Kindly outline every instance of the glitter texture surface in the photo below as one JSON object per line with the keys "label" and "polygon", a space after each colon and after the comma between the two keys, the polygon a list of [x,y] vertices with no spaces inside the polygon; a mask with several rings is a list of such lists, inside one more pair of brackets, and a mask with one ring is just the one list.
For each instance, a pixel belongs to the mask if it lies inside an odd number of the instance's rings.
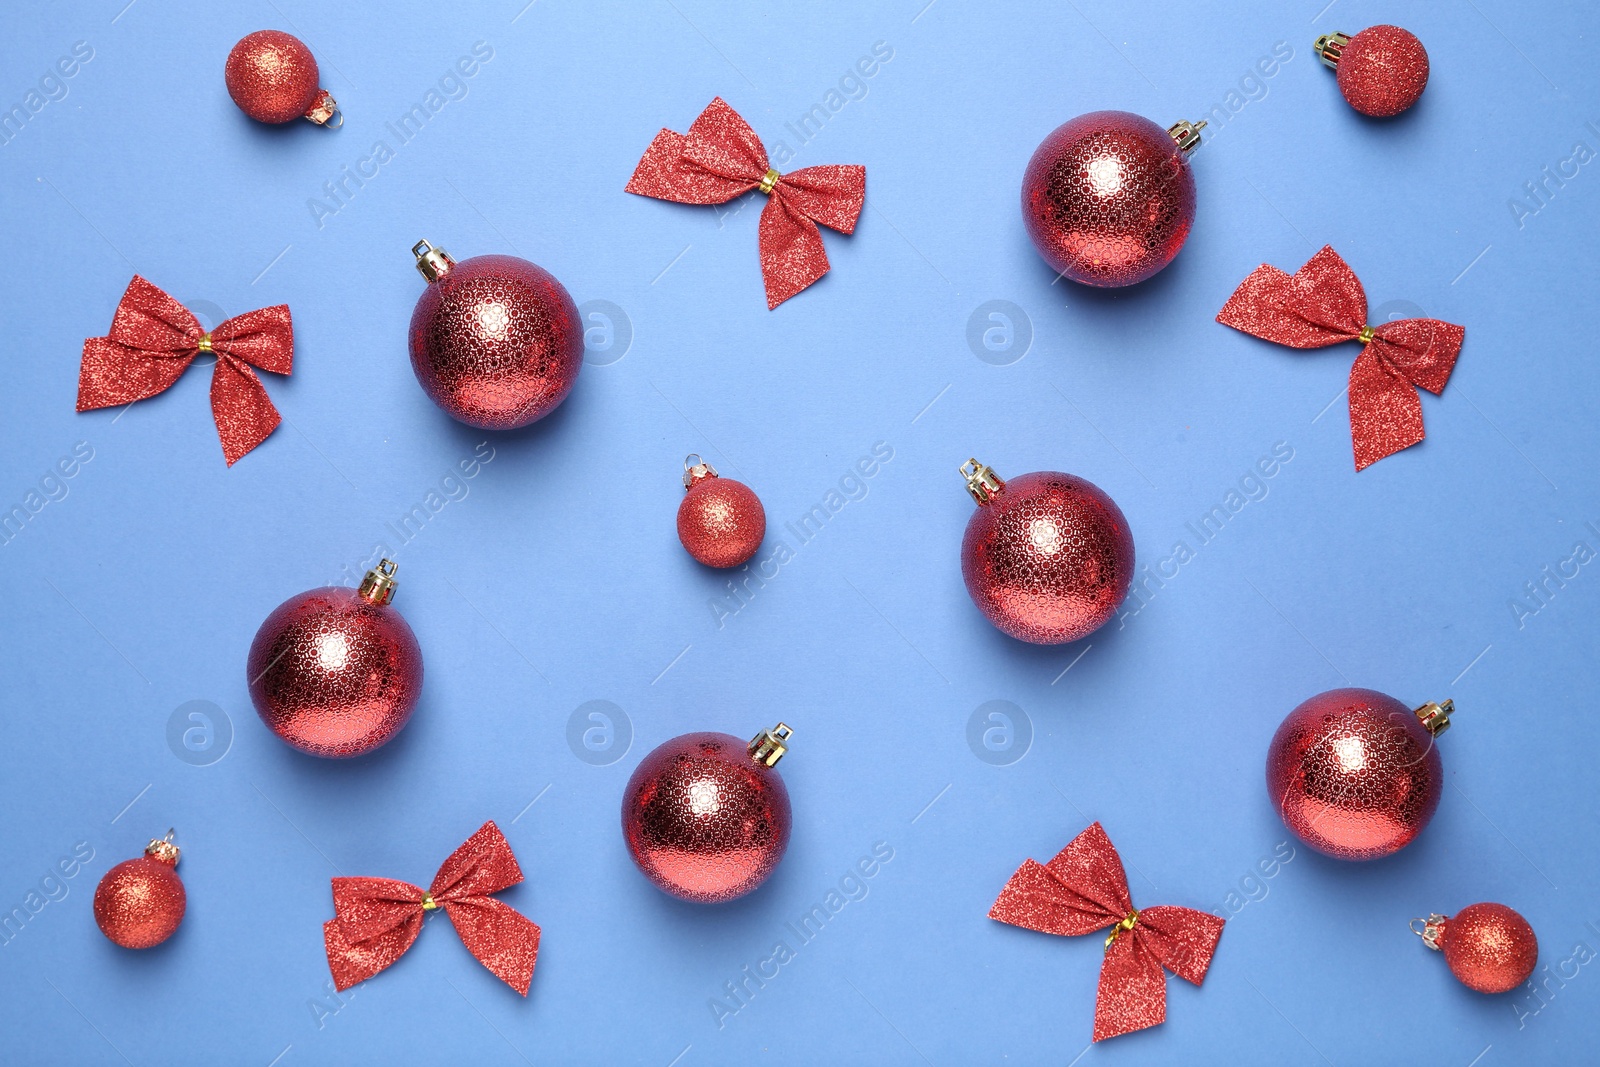
{"label": "glitter texture surface", "polygon": [[741,482],[710,473],[697,479],[682,499],[677,514],[677,530],[681,542],[692,557],[704,565],[721,568],[735,567],[749,560],[760,547],[766,531],[765,511],[756,494]]}
{"label": "glitter texture surface", "polygon": [[1265,263],[1246,277],[1217,315],[1218,322],[1259,338],[1299,349],[1319,348],[1349,340],[1360,340],[1366,328],[1370,337],[1352,368],[1349,379],[1349,410],[1355,464],[1358,471],[1425,438],[1418,387],[1440,395],[1448,381],[1464,340],[1464,327],[1432,319],[1404,319],[1367,327],[1367,296],[1358,278],[1331,246],[1325,246],[1292,276]]}
{"label": "glitter texture surface", "polygon": [[1008,480],[987,504],[979,505],[967,524],[961,551],[963,577],[970,597],[996,627],[1012,637],[1038,644],[1058,644],[1083,638],[1113,617],[1125,598],[1135,569],[1134,543],[1124,515],[1107,494],[1086,480],[1060,472],[1036,472]]}
{"label": "glitter texture surface", "polygon": [[1099,111],[1082,115],[1058,127],[1039,146],[1028,163],[1022,186],[1022,213],[1030,238],[1049,266],[1070,280],[1098,287],[1120,287],[1144,281],[1168,265],[1180,251],[1192,227],[1196,204],[1195,182],[1186,158],[1167,131],[1139,115],[1118,111]]}
{"label": "glitter texture surface", "polygon": [[729,901],[753,891],[771,875],[787,848],[791,827],[791,808],[787,789],[777,771],[756,763],[747,752],[746,742],[725,733],[706,732],[682,735],[659,746],[646,756],[631,775],[624,793],[621,816],[624,840],[639,869],[664,892],[699,904]]}
{"label": "glitter texture surface", "polygon": [[319,93],[319,73],[317,64],[309,48],[294,36],[281,31],[263,30],[246,35],[232,48],[225,65],[225,80],[230,95],[239,108],[251,118],[264,123],[280,124],[304,117],[316,101]]}
{"label": "glitter texture surface", "polygon": [[77,403],[78,412],[126,404],[159,394],[177,381],[207,343],[216,357],[211,386],[211,406],[227,464],[231,466],[269,436],[282,420],[252,366],[287,376],[292,370],[293,334],[290,310],[285,304],[268,307],[224,320],[208,335],[194,315],[162,290],[136,274],[118,304],[108,336],[84,340]]}
{"label": "glitter texture surface", "polygon": [[1225,923],[1220,917],[1181,906],[1156,906],[1134,910],[1122,861],[1098,821],[1082,832],[1046,865],[1029,859],[1012,875],[989,912],[989,918],[1034,931],[1063,936],[1075,936],[1115,927],[1115,934],[1103,955],[1092,1040],[1098,1041],[1159,1024],[1165,1020],[1165,969],[1196,985],[1203,983]]}
{"label": "glitter texture surface", "polygon": [[342,876],[332,879],[335,918],[324,923],[325,950],[336,987],[340,992],[386,969],[410,948],[422,929],[430,903],[447,914],[466,948],[489,970],[525,997],[528,992],[542,934],[539,927],[514,909],[489,895],[520,883],[524,876],[506,839],[493,821],[486,822],[441,865],[428,891],[398,880]]}
{"label": "glitter texture surface", "polygon": [[274,610],[260,627],[250,648],[247,671],[251,696],[260,717],[275,734],[299,750],[328,759],[360,756],[391,740],[409,720],[419,698],[423,679],[422,654],[411,628],[394,607],[374,604],[347,587],[324,587],[291,598]]}
{"label": "glitter texture surface", "polygon": [[136,949],[150,948],[165,941],[178,929],[186,910],[186,891],[172,864],[146,855],[118,863],[103,876],[94,893],[93,910],[96,922],[107,938],[122,947]]}
{"label": "glitter texture surface", "polygon": [[1269,746],[1266,770],[1268,794],[1287,827],[1312,848],[1343,860],[1370,860],[1394,853],[1411,842],[1432,818],[1442,794],[1443,770],[1436,742],[1411,709],[1392,697],[1368,689],[1348,688],[1320,693],[1297,706],[1280,725]]}
{"label": "glitter texture surface", "polygon": [[456,263],[427,287],[415,305],[408,338],[413,371],[429,397],[454,418],[479,428],[502,430],[525,426],[553,412],[572,390],[583,361],[583,331],[576,307],[566,289],[552,275],[527,260],[507,255],[484,255]]}
{"label": "glitter texture surface", "polygon": [[[759,254],[769,310],[813,284],[831,269],[817,224],[851,235],[864,205],[866,170],[859,165],[821,165],[775,176],[759,224]],[[699,206],[723,203],[761,187],[769,177],[770,164],[764,146],[744,119],[718,96],[700,115],[685,136],[664,128],[656,135],[624,189],[630,193]]]}
{"label": "glitter texture surface", "polygon": [[1521,986],[1532,973],[1537,963],[1538,943],[1530,924],[1513,909],[1497,903],[1477,903],[1462,909],[1446,920],[1440,941],[1449,969],[1463,984],[1481,993],[1504,993]]}
{"label": "glitter texture surface", "polygon": [[1430,70],[1427,52],[1417,37],[1405,29],[1390,25],[1375,25],[1355,34],[1344,48],[1335,67],[1338,87],[1348,103],[1357,111],[1372,117],[1388,117],[1398,114],[1414,105],[1426,87]]}

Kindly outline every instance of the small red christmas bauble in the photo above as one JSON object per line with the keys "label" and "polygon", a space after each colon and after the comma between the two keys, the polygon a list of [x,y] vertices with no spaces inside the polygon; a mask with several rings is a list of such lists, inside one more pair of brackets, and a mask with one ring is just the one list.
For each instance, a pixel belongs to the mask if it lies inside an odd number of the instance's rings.
{"label": "small red christmas bauble", "polygon": [[1268,794],[1286,826],[1313,849],[1343,860],[1368,860],[1386,856],[1408,845],[1433,817],[1443,788],[1442,764],[1435,740],[1449,725],[1454,702],[1429,703],[1413,711],[1394,698],[1369,689],[1343,688],[1322,693],[1301,703],[1282,722],[1271,741],[1266,768]]}
{"label": "small red christmas bauble", "polygon": [[320,125],[327,124],[339,111],[330,93],[320,87],[318,66],[309,48],[295,36],[277,30],[263,30],[249,34],[238,42],[231,51],[225,64],[225,79],[230,95],[238,107],[254,120],[279,125],[302,117]]}
{"label": "small red christmas bauble", "polygon": [[94,895],[93,909],[96,922],[107,938],[122,947],[136,949],[149,948],[168,940],[180,925],[186,911],[186,891],[175,870],[181,850],[171,842],[172,835],[170,830],[165,838],[151,840],[142,857],[125,861],[114,866],[101,878]]}
{"label": "small red christmas bauble", "polygon": [[[1529,923],[1516,911],[1501,904],[1485,902],[1471,905],[1448,917],[1435,914],[1425,920],[1413,920],[1413,928],[1430,948],[1443,951],[1450,970],[1463,984],[1481,993],[1503,993],[1521,986],[1532,973],[1537,963],[1538,949],[1537,939]],[[1416,930],[1416,922],[1423,922],[1423,930]]]}
{"label": "small red christmas bauble", "polygon": [[247,668],[250,693],[259,716],[272,731],[296,749],[324,758],[348,758],[368,753],[392,739],[409,721],[420,695],[423,677],[422,655],[412,629],[390,602],[395,589],[396,564],[386,559],[367,574],[359,590],[327,586],[289,598],[269,615],[252,641]]}
{"label": "small red christmas bauble", "polygon": [[756,494],[744,484],[733,479],[719,477],[716,471],[698,455],[692,454],[686,459],[683,479],[686,492],[677,513],[677,531],[683,546],[695,560],[705,565],[720,568],[735,567],[748,561],[760,547],[766,530],[765,510]]}
{"label": "small red christmas bauble", "polygon": [[1114,501],[1090,481],[1060,472],[1035,472],[1002,482],[992,469],[971,458],[960,470],[978,507],[967,523],[961,551],[963,577],[970,597],[996,627],[1012,637],[1037,644],[1058,644],[1080,639],[1111,620],[1126,597],[1135,567],[1134,545],[1126,519]]}
{"label": "small red christmas bauble", "polygon": [[753,891],[769,877],[785,853],[791,832],[791,806],[786,786],[774,766],[786,751],[791,728],[781,723],[747,743],[729,734],[712,732],[684,734],[662,744],[646,756],[632,774],[625,789],[621,817],[624,839],[637,866],[658,888],[681,899],[699,903],[727,902]]}
{"label": "small red christmas bauble", "polygon": [[1351,37],[1340,32],[1317,38],[1315,50],[1325,64],[1335,69],[1337,84],[1348,103],[1357,111],[1371,117],[1389,117],[1401,113],[1416,103],[1426,87],[1430,70],[1427,52],[1417,37],[1404,29],[1390,25],[1375,25]]}
{"label": "small red christmas bauble", "polygon": [[453,417],[477,428],[501,430],[518,428],[542,419],[562,403],[574,384],[583,360],[583,333],[576,305],[560,282],[543,269],[523,259],[504,255],[483,255],[457,264],[447,253],[422,241],[412,248],[418,269],[429,284],[415,306],[409,329],[409,348],[414,373],[431,399]]}
{"label": "small red christmas bauble", "polygon": [[1038,146],[1025,171],[1021,200],[1025,226],[1037,250],[1055,271],[1071,280],[1096,287],[1120,287],[1143,281],[1160,271],[1180,252],[1193,224],[1197,189],[1186,155],[1200,143],[1199,131],[1206,124],[1181,122],[1167,130],[1138,115],[1120,111],[1098,111],[1079,116],[1058,127]]}

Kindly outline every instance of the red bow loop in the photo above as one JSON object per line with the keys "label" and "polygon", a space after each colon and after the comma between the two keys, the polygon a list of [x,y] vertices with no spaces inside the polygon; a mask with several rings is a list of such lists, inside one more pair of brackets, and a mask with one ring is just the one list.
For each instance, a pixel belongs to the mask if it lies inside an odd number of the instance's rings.
{"label": "red bow loop", "polygon": [[522,882],[522,872],[502,833],[491,820],[481,827],[441,865],[429,891],[398,880],[374,878],[333,878],[335,918],[324,923],[325,948],[336,988],[342,991],[386,969],[408,950],[420,932],[427,910],[443,908],[469,951],[493,973],[524,996],[528,993],[540,938],[539,927],[506,904],[487,895]]}
{"label": "red bow loop", "polygon": [[282,421],[251,365],[286,376],[292,369],[293,343],[292,319],[287,305],[273,306],[230,318],[207,334],[193,314],[161,289],[136,274],[118,304],[108,336],[85,339],[76,408],[79,412],[138,401],[158,394],[173,385],[200,353],[209,351],[217,356],[211,388],[212,410],[228,466],[262,442]]}
{"label": "red bow loop", "polygon": [[1215,916],[1177,906],[1156,906],[1136,911],[1131,904],[1122,861],[1098,821],[1082,832],[1046,866],[1027,859],[1007,883],[989,913],[989,918],[1040,932],[1070,936],[1111,928],[1100,975],[1093,1039],[1097,1041],[1161,1023],[1165,1017],[1165,969],[1197,985],[1204,981],[1225,921]]}
{"label": "red bow loop", "polygon": [[1261,265],[1242,282],[1218,314],[1216,321],[1257,337],[1296,348],[1318,348],[1354,338],[1366,345],[1352,369],[1349,382],[1352,441],[1357,470],[1424,439],[1425,433],[1416,387],[1441,394],[1455,365],[1464,336],[1464,327],[1431,319],[1400,320],[1375,327],[1367,324],[1367,299],[1359,279],[1330,246],[1325,246],[1292,276],[1270,265]]}
{"label": "red bow loop", "polygon": [[831,269],[817,224],[851,235],[865,203],[865,167],[850,165],[815,166],[784,175],[771,168],[766,150],[748,123],[718,96],[695,120],[686,136],[664,129],[656,135],[624,189],[628,192],[676,202],[702,205],[724,203],[757,188],[770,196],[759,223],[759,249],[769,310],[812,284]]}

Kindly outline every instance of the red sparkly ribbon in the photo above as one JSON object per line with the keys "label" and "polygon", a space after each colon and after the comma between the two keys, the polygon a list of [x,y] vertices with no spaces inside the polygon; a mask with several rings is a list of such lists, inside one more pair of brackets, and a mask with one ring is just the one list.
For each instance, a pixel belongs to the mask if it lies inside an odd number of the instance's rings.
{"label": "red sparkly ribbon", "polygon": [[252,366],[287,376],[292,371],[293,341],[290,309],[282,304],[227,319],[207,334],[193,314],[162,290],[136,274],[119,302],[108,337],[86,338],[83,349],[77,404],[78,412],[130,403],[159,394],[176,382],[201,351],[217,356],[211,387],[211,405],[228,466],[261,443],[282,421]]}
{"label": "red sparkly ribbon", "polygon": [[864,205],[866,171],[859,165],[818,165],[782,175],[770,168],[767,153],[753,129],[719,96],[702,112],[684,136],[663,128],[652,142],[625,188],[628,192],[681,203],[704,205],[725,203],[755,188],[770,195],[759,223],[759,248],[769,310],[798,293],[827,273],[829,264],[817,223],[851,235]]}
{"label": "red sparkly ribbon", "polygon": [[1160,906],[1134,910],[1120,857],[1098,821],[1087,828],[1045,866],[1028,859],[1009,880],[988,915],[993,919],[1044,933],[1073,936],[1111,928],[1100,975],[1093,1038],[1097,1042],[1164,1022],[1166,994],[1163,968],[1197,985],[1203,982],[1225,922],[1219,917],[1184,907]]}
{"label": "red sparkly ribbon", "polygon": [[1317,348],[1356,339],[1366,344],[1352,368],[1349,381],[1350,422],[1357,471],[1425,438],[1418,387],[1441,394],[1456,362],[1464,336],[1464,327],[1432,319],[1406,319],[1373,326],[1366,324],[1367,302],[1363,287],[1349,267],[1330,246],[1325,246],[1292,276],[1270,265],[1261,265],[1244,280],[1219,313],[1217,321],[1257,337],[1296,348]]}
{"label": "red sparkly ribbon", "polygon": [[486,822],[444,862],[427,892],[412,884],[388,879],[339,877],[331,880],[336,916],[324,924],[326,951],[336,987],[340,992],[382,971],[403,955],[417,938],[427,912],[442,907],[470,952],[497,976],[526,997],[534,968],[540,936],[540,927],[509,906],[488,896],[523,881],[523,875],[507,842],[493,821]]}

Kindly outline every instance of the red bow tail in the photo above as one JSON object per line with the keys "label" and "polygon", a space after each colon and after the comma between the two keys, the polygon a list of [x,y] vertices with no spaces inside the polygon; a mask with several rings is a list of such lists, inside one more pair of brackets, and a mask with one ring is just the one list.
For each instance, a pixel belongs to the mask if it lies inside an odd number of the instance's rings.
{"label": "red bow tail", "polygon": [[988,914],[993,919],[1044,933],[1072,936],[1113,928],[1100,973],[1093,1037],[1097,1041],[1161,1023],[1165,1018],[1165,969],[1197,985],[1202,982],[1215,952],[1225,920],[1184,907],[1158,906],[1134,911],[1120,858],[1099,822],[1084,830],[1046,866],[1027,859],[1007,883]]}
{"label": "red bow tail", "polygon": [[394,880],[367,878],[333,878],[335,918],[324,924],[325,947],[336,987],[341,991],[384,970],[408,950],[420,932],[427,909],[443,908],[469,951],[493,973],[525,997],[534,971],[540,935],[540,927],[507,905],[489,895],[521,882],[523,875],[504,836],[490,820],[444,861],[429,890]]}
{"label": "red bow tail", "polygon": [[865,203],[865,168],[858,166],[817,166],[782,175],[771,169],[765,148],[749,125],[719,96],[697,118],[685,136],[664,128],[656,135],[626,186],[628,192],[676,202],[701,205],[724,203],[757,188],[770,196],[759,225],[759,250],[769,310],[812,284],[831,269],[817,224],[851,235]]}
{"label": "red bow tail", "polygon": [[1357,470],[1425,439],[1418,387],[1441,393],[1457,360],[1464,335],[1463,327],[1431,319],[1400,320],[1375,327],[1366,324],[1367,300],[1361,282],[1331,247],[1325,246],[1292,276],[1270,265],[1261,265],[1242,282],[1218,314],[1216,321],[1257,337],[1296,348],[1317,348],[1352,339],[1366,343],[1350,374],[1350,415],[1353,449]]}
{"label": "red bow tail", "polygon": [[136,274],[119,303],[108,337],[86,339],[80,369],[77,411],[83,411],[129,403],[159,394],[174,384],[198,355],[207,350],[217,357],[211,389],[213,414],[228,466],[259,445],[282,421],[251,365],[286,376],[292,369],[293,342],[291,313],[285,304],[262,309],[226,320],[207,335],[194,315],[163,291]]}

